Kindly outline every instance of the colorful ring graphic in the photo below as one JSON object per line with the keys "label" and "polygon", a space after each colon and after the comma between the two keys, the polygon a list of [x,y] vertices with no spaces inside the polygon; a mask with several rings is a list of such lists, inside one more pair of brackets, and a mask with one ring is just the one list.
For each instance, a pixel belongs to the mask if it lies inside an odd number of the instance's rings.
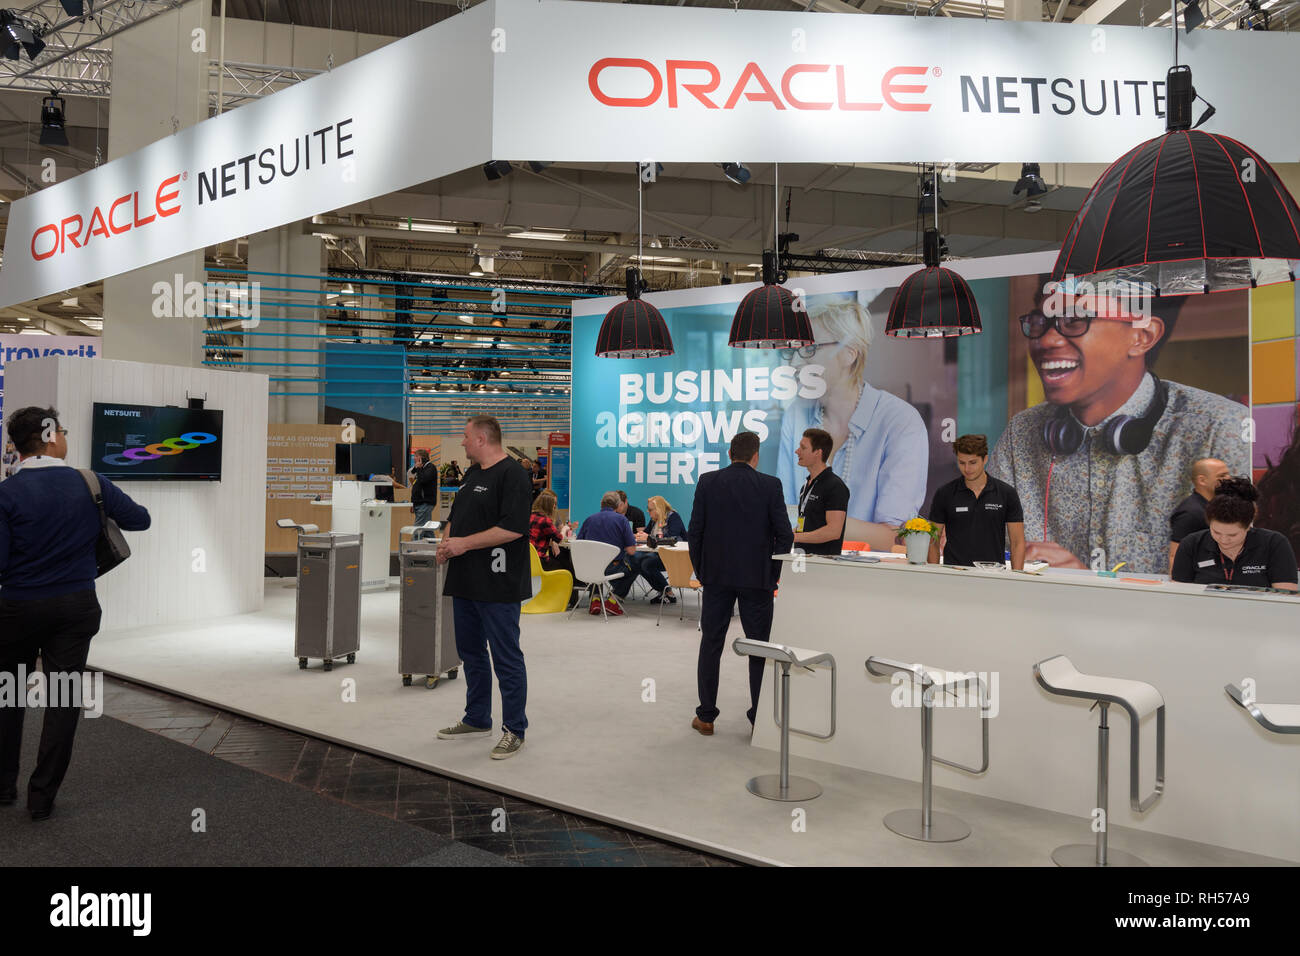
{"label": "colorful ring graphic", "polygon": [[181,435],[141,447],[125,449],[120,453],[114,453],[103,457],[102,462],[120,467],[140,464],[145,461],[155,460],[161,457],[181,454],[182,452],[216,442],[217,436],[204,432],[188,432]]}

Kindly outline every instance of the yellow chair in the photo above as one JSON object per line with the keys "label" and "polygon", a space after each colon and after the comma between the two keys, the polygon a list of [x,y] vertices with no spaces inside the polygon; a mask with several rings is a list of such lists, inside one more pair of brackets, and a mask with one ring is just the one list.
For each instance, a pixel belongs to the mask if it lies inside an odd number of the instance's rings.
{"label": "yellow chair", "polygon": [[528,547],[530,557],[531,577],[540,578],[541,588],[534,597],[522,605],[521,612],[527,614],[556,613],[565,611],[574,587],[572,575],[566,570],[547,571],[543,569],[536,550],[530,543]]}

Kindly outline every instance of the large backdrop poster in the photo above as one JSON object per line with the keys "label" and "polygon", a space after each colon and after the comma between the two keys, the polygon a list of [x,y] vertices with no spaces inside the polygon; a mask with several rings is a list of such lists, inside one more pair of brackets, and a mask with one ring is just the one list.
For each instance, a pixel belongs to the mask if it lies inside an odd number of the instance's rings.
{"label": "large backdrop poster", "polygon": [[[851,488],[846,537],[887,549],[900,522],[927,512],[937,487],[958,477],[950,442],[961,433],[985,434],[991,449],[989,471],[1017,486],[1024,506],[1031,554],[1065,567],[1110,567],[1123,560],[1133,572],[1167,573],[1169,516],[1191,489],[1191,465],[1202,457],[1222,458],[1237,474],[1251,474],[1255,426],[1250,417],[1250,294],[1242,292],[1155,301],[1147,322],[1099,318],[1069,326],[1069,337],[1033,318],[1046,309],[1043,291],[1053,254],[960,262],[980,305],[985,331],[958,339],[895,339],[883,333],[889,302],[909,267],[790,280],[804,292],[816,343],[799,351],[733,349],[727,343],[732,315],[749,286],[686,290],[653,296],[669,325],[677,353],[657,360],[613,360],[594,357],[595,340],[603,315],[617,299],[574,302],[572,516],[580,519],[596,510],[603,491],[621,489],[640,507],[650,495],[661,495],[689,522],[695,482],[701,472],[728,465],[727,444],[739,429],[760,435],[760,470],[779,476],[792,509],[807,475],[795,460],[795,447],[807,427],[825,428],[835,440],[831,466]],[[1279,454],[1291,437],[1292,401],[1285,426],[1269,431],[1270,449]],[[1291,315],[1290,299],[1278,309]]]}

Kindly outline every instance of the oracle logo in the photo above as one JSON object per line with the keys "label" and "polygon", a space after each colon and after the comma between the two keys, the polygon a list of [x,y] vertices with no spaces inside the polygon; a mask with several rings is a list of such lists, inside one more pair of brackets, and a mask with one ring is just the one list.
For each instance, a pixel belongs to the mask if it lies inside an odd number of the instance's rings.
{"label": "oracle logo", "polygon": [[156,218],[174,215],[180,211],[180,188],[175,188],[181,179],[181,173],[162,180],[153,195],[152,210],[146,204],[145,215],[141,215],[138,190],[115,198],[107,206],[106,214],[101,205],[96,205],[84,220],[81,214],[73,214],[62,219],[57,223],[47,223],[37,228],[30,239],[30,250],[34,260],[40,261],[65,252],[68,246],[78,249],[88,246],[94,236],[100,236],[106,239],[152,223]]}
{"label": "oracle logo", "polygon": [[[846,89],[849,67],[842,64],[818,63],[797,63],[786,68],[775,86],[756,62],[748,62],[730,86],[726,99],[720,103],[713,95],[723,84],[723,73],[715,63],[705,60],[665,60],[662,70],[647,59],[606,57],[595,62],[588,72],[588,87],[593,97],[605,106],[640,108],[653,106],[666,96],[668,109],[677,109],[681,101],[692,102],[683,92],[708,109],[734,110],[743,96],[749,102],[769,102],[775,109],[865,111],[879,111],[885,108],[901,112],[928,112],[933,104],[912,99],[927,94],[927,84],[898,82],[903,78],[926,76],[929,66],[896,66],[885,71],[878,84],[879,100],[850,101]],[[614,96],[602,89],[602,81],[626,84],[637,80],[628,71],[639,73],[650,89],[642,96]],[[854,67],[854,81],[862,84],[861,68]]]}

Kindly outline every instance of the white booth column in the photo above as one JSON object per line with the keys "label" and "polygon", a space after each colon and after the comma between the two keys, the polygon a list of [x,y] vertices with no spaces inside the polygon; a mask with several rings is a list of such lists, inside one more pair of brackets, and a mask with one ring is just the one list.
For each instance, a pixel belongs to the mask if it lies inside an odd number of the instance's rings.
{"label": "white booth column", "polygon": [[[247,365],[247,369],[276,378],[303,378],[302,382],[270,381],[269,422],[273,423],[320,424],[322,403],[319,393],[320,332],[322,328],[324,296],[314,278],[326,275],[324,241],[317,236],[304,234],[295,224],[261,232],[248,237],[248,282],[259,284],[260,321],[245,334],[245,361],[270,364]],[[302,392],[302,396],[275,395],[288,392]]]}
{"label": "white booth column", "polygon": [[[213,55],[210,2],[191,0],[176,9],[139,24],[113,38],[113,72],[107,159],[117,159],[207,118],[209,56]],[[105,358],[196,368],[202,364],[205,319],[186,314],[184,296],[176,302],[176,275],[181,275],[180,285],[206,282],[203,249],[104,280],[103,354]],[[171,292],[162,292],[159,283],[166,285]]]}

